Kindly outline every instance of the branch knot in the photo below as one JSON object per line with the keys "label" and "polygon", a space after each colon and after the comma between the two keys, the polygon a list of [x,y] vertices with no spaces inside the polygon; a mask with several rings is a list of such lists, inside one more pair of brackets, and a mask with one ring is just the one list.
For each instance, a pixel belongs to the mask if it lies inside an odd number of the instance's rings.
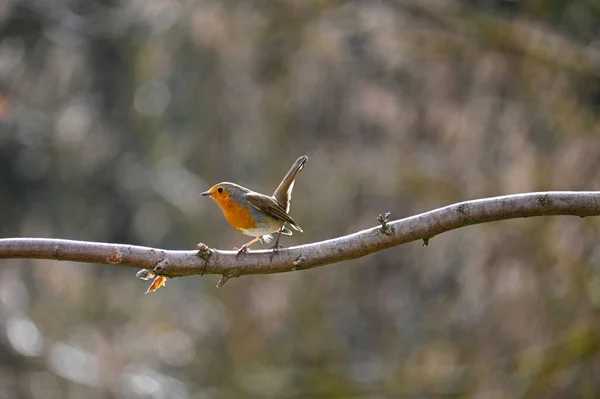
{"label": "branch knot", "polygon": [[462,214],[466,216],[470,215],[469,214],[469,208],[468,204],[464,203],[460,203],[457,207],[457,211]]}
{"label": "branch knot", "polygon": [[391,212],[386,212],[383,214],[379,214],[377,218],[377,219],[381,224],[381,232],[386,235],[388,235],[388,236],[392,234],[392,230],[388,225],[389,216],[391,215]]}
{"label": "branch knot", "polygon": [[292,270],[295,271],[301,269],[303,265],[306,261],[307,259],[305,255],[299,255],[295,260],[293,263],[293,267]]}
{"label": "branch knot", "polygon": [[202,243],[198,243],[197,245],[198,251],[196,255],[198,257],[204,260],[205,261],[201,270],[200,276],[201,275],[202,277],[204,273],[208,264],[210,256],[212,255],[212,251],[209,247]]}
{"label": "branch knot", "polygon": [[552,202],[548,194],[542,194],[538,199],[538,201],[542,207],[546,208],[550,206]]}

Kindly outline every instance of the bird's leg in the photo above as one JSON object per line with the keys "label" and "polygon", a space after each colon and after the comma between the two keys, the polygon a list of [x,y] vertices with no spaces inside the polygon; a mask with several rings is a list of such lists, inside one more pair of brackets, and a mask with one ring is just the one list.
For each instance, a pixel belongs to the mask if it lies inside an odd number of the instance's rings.
{"label": "bird's leg", "polygon": [[282,246],[278,244],[281,236],[282,230],[283,232],[284,225],[282,225],[278,232],[277,237],[277,238],[274,245],[270,248],[273,250],[271,254],[270,258],[272,261],[273,256],[277,253]]}
{"label": "bird's leg", "polygon": [[271,248],[272,249],[276,252],[281,248],[283,248],[283,247],[279,245],[279,242],[284,226],[283,226],[279,229],[276,240],[274,244]]}
{"label": "bird's leg", "polygon": [[233,249],[238,251],[236,257],[240,255],[242,253],[247,252],[249,247],[255,243],[261,240],[262,237],[260,236],[255,238],[249,242],[245,244],[240,248],[234,247],[235,248]]}

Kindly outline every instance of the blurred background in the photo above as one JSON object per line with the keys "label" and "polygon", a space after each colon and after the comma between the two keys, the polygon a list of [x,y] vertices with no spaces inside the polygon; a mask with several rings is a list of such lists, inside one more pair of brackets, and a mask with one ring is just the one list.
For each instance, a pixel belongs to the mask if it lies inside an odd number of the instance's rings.
{"label": "blurred background", "polygon": [[[215,203],[197,195],[219,181],[233,181],[263,193],[272,192],[298,155],[309,155],[308,165],[297,179],[291,213],[306,233],[282,238],[287,246],[337,237],[376,225],[377,214],[388,211],[397,219],[468,199],[540,190],[598,190],[600,178],[600,3],[596,0],[415,0],[387,1],[277,0],[103,0],[4,0],[0,7],[0,237],[49,237],[145,245],[171,249],[194,249],[198,242],[226,250],[249,240],[229,227]],[[135,279],[135,269],[42,260],[0,260],[0,398],[533,398],[600,397],[600,218],[546,217],[471,226],[437,236],[424,248],[419,241],[351,261],[295,273],[237,278],[217,290],[218,275],[175,279],[153,295],[143,295],[149,283]]]}

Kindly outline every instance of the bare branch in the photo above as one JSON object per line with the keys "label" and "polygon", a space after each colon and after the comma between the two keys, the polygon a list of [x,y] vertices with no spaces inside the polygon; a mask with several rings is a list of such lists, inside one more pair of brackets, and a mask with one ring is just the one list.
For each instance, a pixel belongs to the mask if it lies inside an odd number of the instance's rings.
{"label": "bare branch", "polygon": [[236,257],[237,252],[216,250],[199,243],[199,251],[176,251],[129,245],[100,243],[54,239],[26,238],[16,238],[0,239],[0,258],[27,258],[48,259],[110,264],[153,270],[155,274],[172,277],[200,274],[219,274],[224,277],[223,282],[232,277],[249,274],[265,274],[307,269],[361,257],[386,248],[417,240],[427,242],[438,234],[469,225],[508,219],[551,215],[600,216],[600,192],[541,192],[504,196],[463,202],[407,218],[391,222],[380,220],[381,225],[342,237],[280,250],[271,258],[271,250],[255,250]]}

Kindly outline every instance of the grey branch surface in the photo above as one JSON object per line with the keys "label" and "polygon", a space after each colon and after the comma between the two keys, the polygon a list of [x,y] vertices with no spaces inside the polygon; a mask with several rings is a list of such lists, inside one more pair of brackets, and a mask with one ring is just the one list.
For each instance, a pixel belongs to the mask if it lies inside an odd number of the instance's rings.
{"label": "grey branch surface", "polygon": [[171,277],[194,275],[203,273],[223,275],[224,279],[250,274],[267,274],[307,269],[357,258],[395,246],[417,240],[428,240],[441,233],[469,225],[509,219],[551,215],[600,216],[600,192],[538,192],[503,196],[462,202],[403,219],[389,222],[345,236],[324,241],[282,249],[273,256],[271,250],[253,250],[236,257],[236,251],[226,251],[211,249],[199,243],[204,250],[183,251],[158,249],[139,246],[55,239],[31,238],[14,238],[0,239],[0,258],[31,258],[108,264],[153,270],[160,275]]}

